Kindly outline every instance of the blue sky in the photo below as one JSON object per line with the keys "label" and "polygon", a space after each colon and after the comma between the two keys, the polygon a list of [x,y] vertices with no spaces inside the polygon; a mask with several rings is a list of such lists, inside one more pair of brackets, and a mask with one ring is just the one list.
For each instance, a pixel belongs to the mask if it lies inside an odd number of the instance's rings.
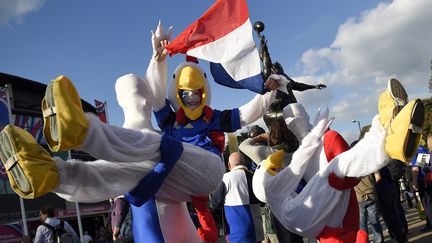
{"label": "blue sky", "polygon": [[[295,94],[312,118],[317,108],[330,107],[331,115],[336,117],[333,127],[344,135],[350,143],[358,135],[358,127],[351,120],[359,120],[363,126],[368,124],[377,111],[376,104],[379,93],[385,88],[387,80],[391,77],[399,78],[406,87],[410,97],[429,97],[428,84],[432,55],[432,0],[325,0],[304,0],[300,1],[288,0],[262,1],[248,1],[251,22],[262,20],[266,26],[265,33],[273,61],[279,61],[284,66],[286,73],[298,81],[311,84],[324,83],[329,87],[323,91],[313,90]],[[63,73],[72,79],[82,98],[92,103],[94,99],[107,100],[110,124],[122,125],[123,115],[115,97],[114,84],[117,78],[126,73],[144,74],[151,54],[150,31],[155,28],[159,19],[167,26],[174,25],[174,37],[205,11],[214,2],[207,0],[148,0],[144,1],[132,0],[127,1],[111,0],[74,1],[60,0],[0,0],[0,71],[45,83]],[[239,107],[255,95],[247,90],[232,90],[212,83],[212,107],[220,109]],[[184,57],[173,57],[168,62],[171,73]],[[208,70],[206,61],[200,63]]]}

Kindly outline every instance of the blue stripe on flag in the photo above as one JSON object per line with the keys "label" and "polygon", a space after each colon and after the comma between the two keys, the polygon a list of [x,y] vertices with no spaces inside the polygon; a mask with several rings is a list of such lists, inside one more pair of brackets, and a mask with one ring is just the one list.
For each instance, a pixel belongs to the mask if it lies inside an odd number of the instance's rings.
{"label": "blue stripe on flag", "polygon": [[257,93],[263,94],[267,91],[264,88],[264,82],[261,73],[257,75],[253,76],[237,81],[233,79],[219,63],[214,63],[210,62],[210,67],[211,73],[216,83],[225,86],[238,89],[247,89]]}

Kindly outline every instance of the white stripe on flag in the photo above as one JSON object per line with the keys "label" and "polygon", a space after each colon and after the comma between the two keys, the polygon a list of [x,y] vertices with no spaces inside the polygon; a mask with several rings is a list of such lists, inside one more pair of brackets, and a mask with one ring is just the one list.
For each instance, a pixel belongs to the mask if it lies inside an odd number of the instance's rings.
{"label": "white stripe on flag", "polygon": [[230,76],[235,80],[241,80],[258,74],[261,72],[259,55],[252,36],[252,26],[249,19],[239,27],[223,37],[213,42],[195,48],[188,51],[187,54],[198,58],[221,64]]}

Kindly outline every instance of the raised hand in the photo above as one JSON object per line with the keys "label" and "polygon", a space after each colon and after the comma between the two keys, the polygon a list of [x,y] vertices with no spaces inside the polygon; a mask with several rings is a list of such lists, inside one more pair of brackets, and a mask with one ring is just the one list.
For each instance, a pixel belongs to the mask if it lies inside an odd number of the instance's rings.
{"label": "raised hand", "polygon": [[171,39],[172,31],[172,27],[171,25],[166,33],[165,34],[164,29],[162,24],[160,20],[159,22],[155,32],[151,31],[152,35],[151,41],[152,40],[153,53],[153,57],[154,57],[156,61],[161,62],[165,60],[166,58],[167,52],[165,48],[166,45],[168,45]]}

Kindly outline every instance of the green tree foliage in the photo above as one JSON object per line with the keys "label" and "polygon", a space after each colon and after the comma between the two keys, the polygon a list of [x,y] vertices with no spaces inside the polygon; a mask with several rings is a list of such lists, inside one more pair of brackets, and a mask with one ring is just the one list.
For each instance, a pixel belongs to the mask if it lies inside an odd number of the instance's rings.
{"label": "green tree foliage", "polygon": [[430,69],[431,73],[429,81],[429,86],[428,84],[429,88],[429,92],[432,92],[432,59],[431,62],[431,68],[430,66],[431,71]]}
{"label": "green tree foliage", "polygon": [[424,104],[425,108],[425,124],[422,133],[422,137],[421,144],[425,145],[426,144],[427,136],[430,134],[432,134],[432,98],[427,98],[429,99],[424,99],[422,100]]}

